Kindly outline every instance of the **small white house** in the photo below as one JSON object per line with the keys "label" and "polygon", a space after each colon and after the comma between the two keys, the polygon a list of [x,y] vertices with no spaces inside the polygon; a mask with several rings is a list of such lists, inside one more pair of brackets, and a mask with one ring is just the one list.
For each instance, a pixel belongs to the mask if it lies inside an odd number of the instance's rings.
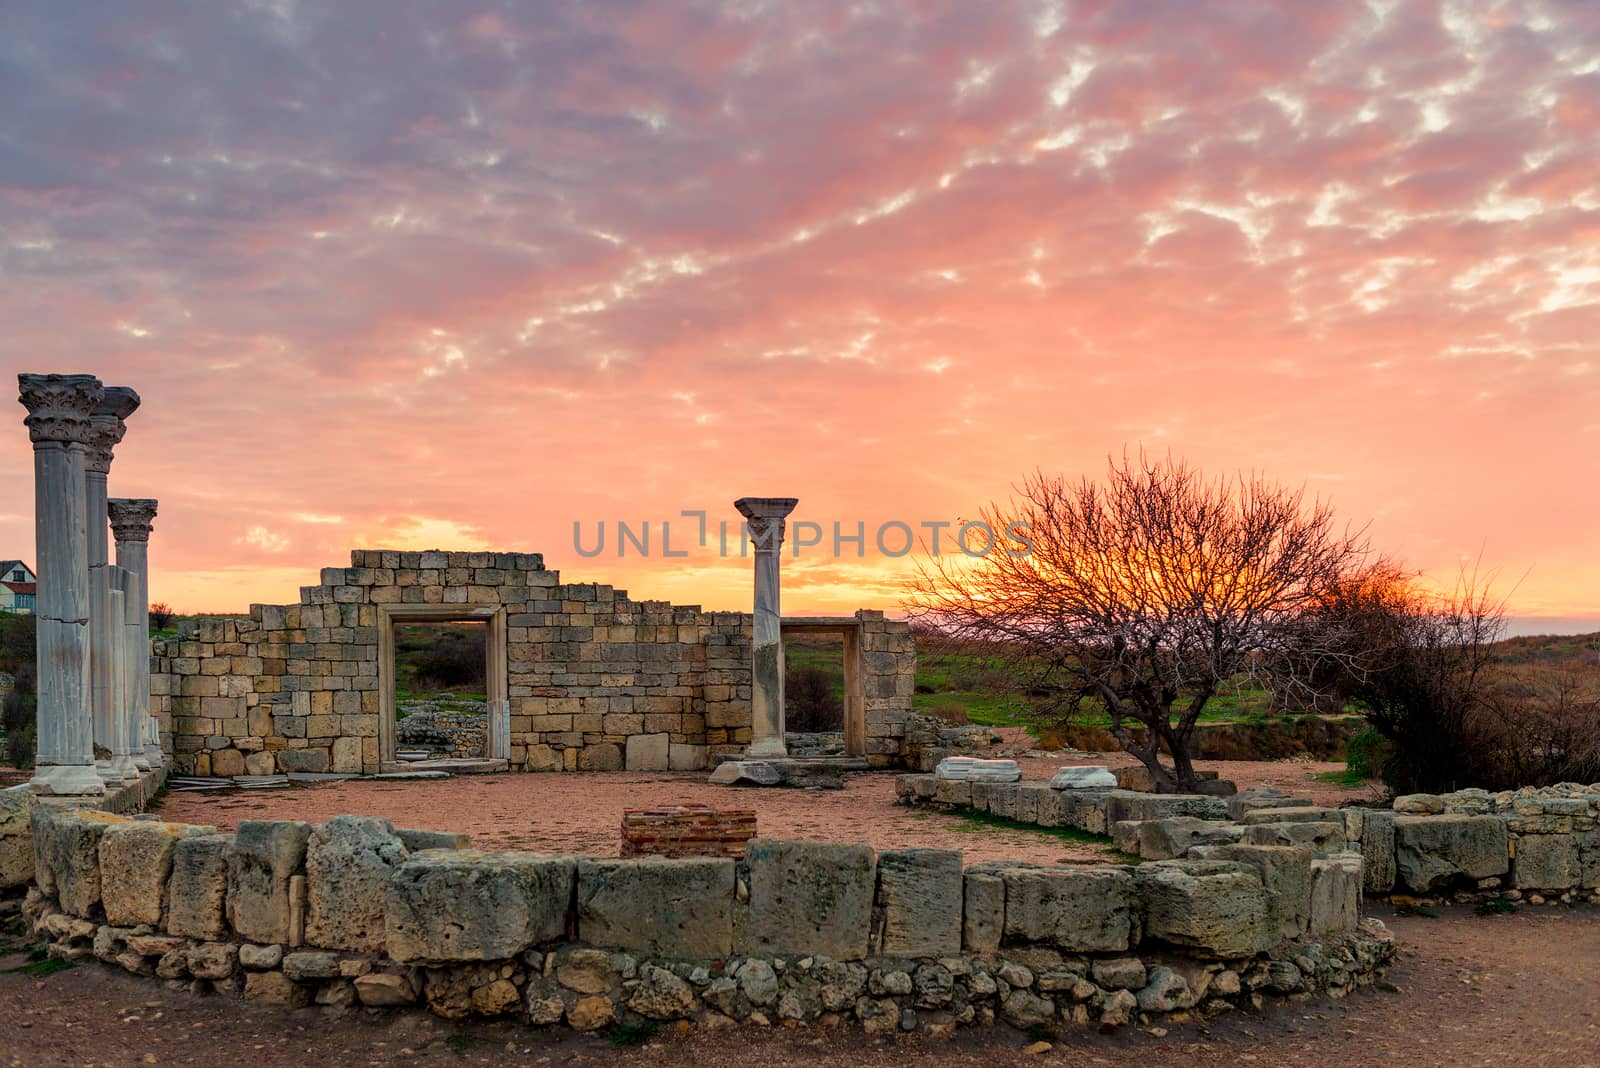
{"label": "small white house", "polygon": [[37,588],[37,576],[27,564],[20,560],[0,560],[0,611],[29,615],[35,611]]}

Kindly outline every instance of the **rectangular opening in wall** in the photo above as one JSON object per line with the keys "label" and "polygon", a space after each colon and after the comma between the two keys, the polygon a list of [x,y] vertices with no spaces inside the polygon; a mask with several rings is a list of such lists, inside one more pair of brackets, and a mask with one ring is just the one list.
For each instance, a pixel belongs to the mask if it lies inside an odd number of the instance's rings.
{"label": "rectangular opening in wall", "polygon": [[477,759],[484,757],[488,728],[489,674],[488,623],[480,621],[409,621],[400,618],[394,622],[394,681],[395,759],[402,764],[442,758]]}
{"label": "rectangular opening in wall", "polygon": [[784,633],[785,663],[785,728],[787,749],[792,756],[841,754],[845,752],[845,720],[846,696],[844,635],[839,632]]}

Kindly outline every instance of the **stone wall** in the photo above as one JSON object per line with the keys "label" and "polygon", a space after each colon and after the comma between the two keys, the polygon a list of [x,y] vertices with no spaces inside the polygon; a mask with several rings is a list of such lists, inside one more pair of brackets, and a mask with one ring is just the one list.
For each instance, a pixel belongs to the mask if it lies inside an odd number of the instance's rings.
{"label": "stone wall", "polygon": [[[251,605],[249,618],[204,621],[177,639],[153,643],[151,697],[176,766],[185,773],[227,775],[284,771],[373,773],[380,770],[380,629],[385,605],[436,605],[504,611],[511,768],[534,771],[697,769],[743,750],[750,740],[751,616],[630,598],[608,585],[564,582],[537,554],[353,550],[351,567],[323,569],[321,584],[302,589],[299,605]],[[878,766],[893,766],[911,703],[916,654],[907,625],[866,610],[855,614],[861,630],[868,756]]]}
{"label": "stone wall", "polygon": [[1338,995],[1371,981],[1396,952],[1380,924],[1357,920],[1360,876],[1327,882],[1308,875],[1309,851],[1279,848],[1245,860],[1088,867],[982,864],[963,869],[959,852],[921,849],[878,853],[865,846],[754,839],[741,859],[607,859],[467,849],[462,837],[395,829],[387,820],[345,816],[321,823],[245,821],[237,833],[39,805],[33,809],[36,880],[23,911],[57,958],[103,960],[138,974],[267,1003],[388,1006],[422,1003],[444,1017],[507,1015],[584,1030],[643,1020],[693,1019],[710,1028],[735,1021],[858,1022],[869,1031],[931,1030],[1002,1020],[1021,1027],[1116,1026],[1198,1008],[1207,1012],[1321,989]]}
{"label": "stone wall", "polygon": [[1047,826],[1066,826],[1113,837],[1120,851],[1152,860],[1232,858],[1241,847],[1294,846],[1310,849],[1315,864],[1360,864],[1364,892],[1371,895],[1532,895],[1570,901],[1584,896],[1600,904],[1600,785],[1568,785],[1495,794],[1473,789],[1447,795],[1408,795],[1396,799],[1393,809],[1323,807],[1268,791],[1246,791],[1228,799],[1198,795],[1160,795],[1121,790],[1054,789],[1044,782],[999,784],[941,780],[930,774],[899,775],[896,788],[903,803],[958,809],[973,808],[1018,821]]}

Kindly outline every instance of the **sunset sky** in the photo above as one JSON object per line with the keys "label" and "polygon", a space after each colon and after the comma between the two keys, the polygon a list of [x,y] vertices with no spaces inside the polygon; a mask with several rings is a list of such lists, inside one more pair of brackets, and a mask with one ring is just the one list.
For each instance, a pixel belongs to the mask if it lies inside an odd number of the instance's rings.
{"label": "sunset sky", "polygon": [[[740,495],[798,496],[796,519],[868,529],[867,555],[785,557],[787,612],[896,608],[910,559],[885,559],[870,545],[877,526],[968,517],[1033,469],[1094,474],[1127,448],[1174,453],[1214,473],[1251,468],[1329,498],[1383,548],[1444,579],[1481,554],[1521,615],[1600,618],[1600,2],[1129,0],[1122,2],[401,3],[379,0],[81,4],[23,0],[0,11],[0,371],[89,372],[143,394],[111,474],[112,495],[159,497],[151,593],[187,612],[287,601],[353,546],[538,550],[569,579],[613,582],[638,596],[748,610],[750,561],[718,559],[714,527]],[[19,405],[0,443],[0,557],[33,558],[31,453]],[[616,520],[652,524],[652,558],[615,557]],[[574,551],[574,522],[590,546],[603,519],[608,551],[588,560]],[[708,510],[714,536],[701,550],[683,509]],[[660,557],[662,520],[688,558]]]}

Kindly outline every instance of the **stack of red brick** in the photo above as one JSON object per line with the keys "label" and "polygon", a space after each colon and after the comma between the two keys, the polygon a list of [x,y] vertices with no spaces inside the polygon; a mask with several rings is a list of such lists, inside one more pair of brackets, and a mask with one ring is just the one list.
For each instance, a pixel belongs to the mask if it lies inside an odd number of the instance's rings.
{"label": "stack of red brick", "polygon": [[622,856],[657,855],[679,857],[707,856],[718,857],[742,857],[747,841],[756,836],[756,814],[754,810],[722,810],[702,805],[680,805],[625,811],[621,822]]}

